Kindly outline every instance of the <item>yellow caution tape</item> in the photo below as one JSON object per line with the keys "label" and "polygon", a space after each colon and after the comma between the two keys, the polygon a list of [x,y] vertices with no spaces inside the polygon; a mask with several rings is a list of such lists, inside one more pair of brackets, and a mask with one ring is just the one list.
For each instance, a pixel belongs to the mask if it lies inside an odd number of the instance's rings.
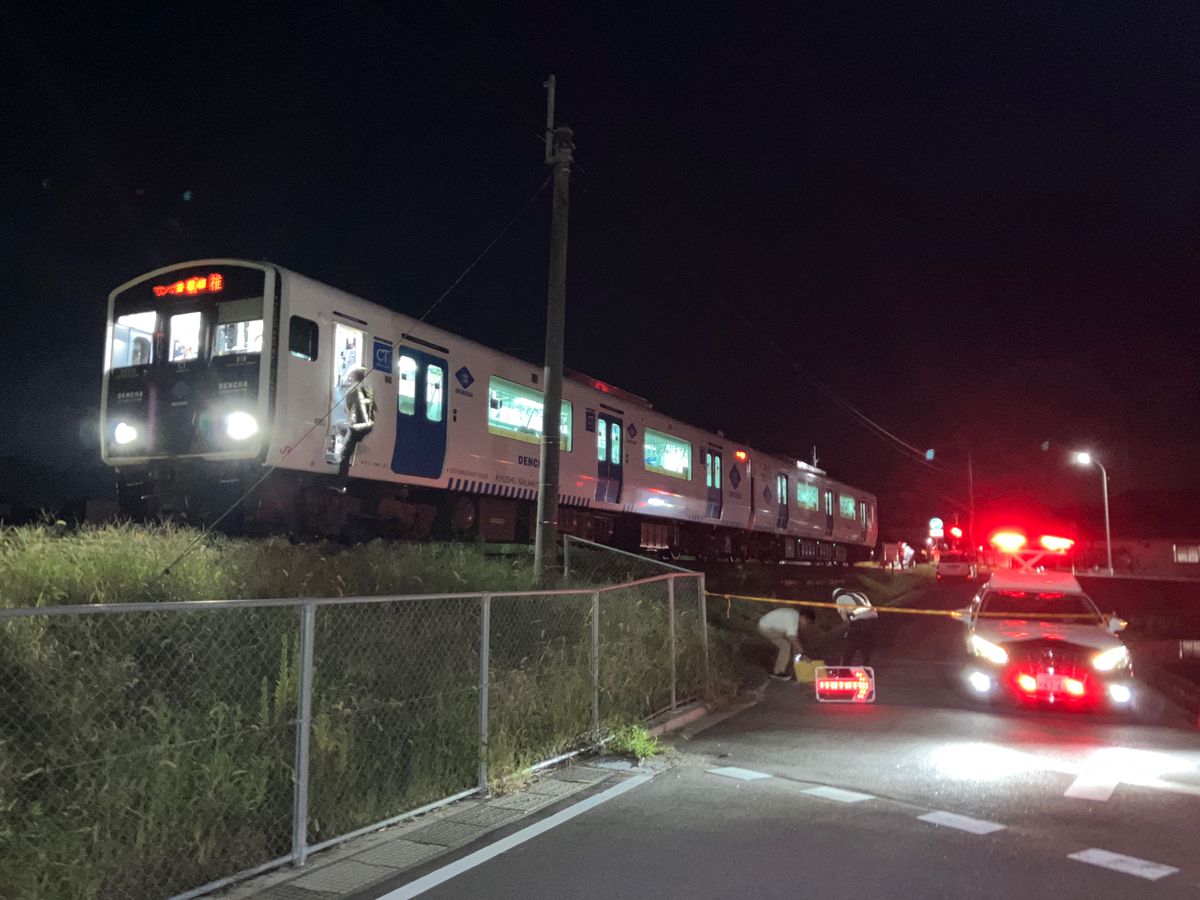
{"label": "yellow caution tape", "polygon": [[[819,601],[809,601],[708,592],[706,596],[727,599],[727,616],[731,614],[731,601],[736,600],[804,607],[838,609],[839,605],[835,602]],[[1068,620],[1073,619],[1096,620],[1096,615],[1081,613],[981,613],[975,613],[975,618],[1055,620],[1060,619]],[[875,612],[948,617],[962,620],[963,616],[958,610],[937,610],[903,607],[881,606],[872,606]],[[842,604],[841,609],[850,608]]]}

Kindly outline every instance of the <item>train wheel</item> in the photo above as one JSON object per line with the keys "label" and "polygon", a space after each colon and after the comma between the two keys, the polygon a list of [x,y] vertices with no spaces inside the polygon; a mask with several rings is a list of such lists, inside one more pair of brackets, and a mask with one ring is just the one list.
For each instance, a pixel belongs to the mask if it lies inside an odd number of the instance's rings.
{"label": "train wheel", "polygon": [[472,534],[478,522],[478,516],[476,503],[472,498],[464,496],[456,499],[451,512],[450,523],[455,535],[462,537],[466,537]]}

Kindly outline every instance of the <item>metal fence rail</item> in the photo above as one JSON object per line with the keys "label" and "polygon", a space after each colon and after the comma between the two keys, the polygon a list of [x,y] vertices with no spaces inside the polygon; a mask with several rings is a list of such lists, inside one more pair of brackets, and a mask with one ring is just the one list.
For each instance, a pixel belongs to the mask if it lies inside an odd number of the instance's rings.
{"label": "metal fence rail", "polygon": [[609,722],[642,718],[704,690],[706,650],[703,575],[662,570],[618,584],[537,592],[88,605],[0,610],[0,817],[0,882],[10,896],[131,898],[195,897],[255,873],[290,863],[300,865],[315,850],[488,788],[489,780],[596,740]]}

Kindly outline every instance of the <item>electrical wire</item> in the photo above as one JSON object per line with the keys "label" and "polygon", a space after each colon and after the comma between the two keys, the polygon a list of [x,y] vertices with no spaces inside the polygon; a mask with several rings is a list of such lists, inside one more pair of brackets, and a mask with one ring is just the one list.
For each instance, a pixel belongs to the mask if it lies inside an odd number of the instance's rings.
{"label": "electrical wire", "polygon": [[[300,436],[281,452],[279,460],[269,465],[264,473],[255,481],[217,518],[203,527],[198,535],[163,569],[162,576],[168,575],[173,567],[189,555],[202,541],[208,533],[225,519],[253,493],[282,463],[293,451],[319,428],[324,427],[329,417],[344,400],[346,395],[337,398],[335,389],[335,400],[323,416],[316,420]],[[522,204],[508,221],[476,257],[410,326],[400,338],[391,343],[393,353],[414,336],[415,327],[422,324],[512,228],[521,217],[545,190],[553,178],[553,174],[547,176],[538,189]],[[376,372],[371,368],[360,383],[360,387]]]}

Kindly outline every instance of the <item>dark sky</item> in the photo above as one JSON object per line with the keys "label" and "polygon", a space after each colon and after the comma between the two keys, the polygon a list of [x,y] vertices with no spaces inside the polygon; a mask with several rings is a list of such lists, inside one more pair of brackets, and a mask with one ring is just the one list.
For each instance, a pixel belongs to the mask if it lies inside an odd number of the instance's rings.
{"label": "dark sky", "polygon": [[[102,4],[95,12],[1,11],[0,301],[7,315],[0,372],[9,386],[0,411],[22,437],[8,452],[72,466],[94,458],[105,297],[117,284],[160,265],[213,254],[268,259],[407,313],[421,315],[543,182],[544,74],[558,73],[561,120],[576,130],[568,286],[567,364],[647,397],[660,409],[763,447],[808,457],[813,443],[830,473],[878,492],[899,516],[944,513],[964,495],[963,452],[973,450],[981,495],[1028,492],[1060,505],[1095,503],[1094,476],[1065,467],[1065,448],[1086,443],[1108,460],[1115,490],[1200,488],[1200,354],[1200,4],[1182,3],[1055,5],[796,4],[790,11],[744,4],[652,4],[626,14],[610,3],[351,2],[340,4]],[[549,198],[545,193],[431,317],[432,323],[538,361],[543,341]],[[911,445],[938,448],[939,473],[912,462],[795,373],[794,363]]]}

